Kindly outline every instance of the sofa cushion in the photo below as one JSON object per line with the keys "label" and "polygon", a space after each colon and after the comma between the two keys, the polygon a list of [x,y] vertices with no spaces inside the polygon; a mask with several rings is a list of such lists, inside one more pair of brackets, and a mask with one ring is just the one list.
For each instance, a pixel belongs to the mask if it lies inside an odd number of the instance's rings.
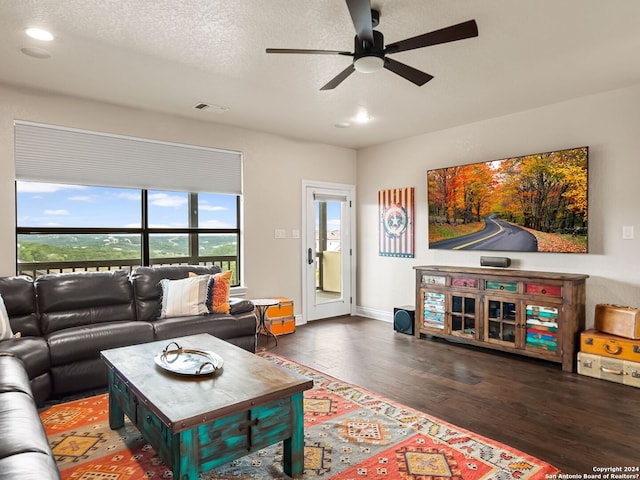
{"label": "sofa cushion", "polygon": [[53,387],[53,397],[60,397],[79,392],[84,392],[95,389],[104,389],[108,383],[108,369],[102,358],[90,358],[92,359],[81,360],[66,364],[52,367],[51,372]]}
{"label": "sofa cushion", "polygon": [[55,461],[52,456],[39,452],[25,452],[0,459],[0,480],[60,480],[60,476]]}
{"label": "sofa cushion", "polygon": [[149,342],[154,340],[154,333],[152,325],[146,322],[131,321],[133,322],[115,322],[69,328],[52,333],[46,336],[49,345],[51,364],[53,366],[71,363],[86,359],[99,358],[102,350],[135,344]]}
{"label": "sofa cushion", "polygon": [[256,327],[255,317],[252,315],[240,318],[233,317],[227,314],[209,314],[203,316],[181,317],[162,319],[153,322],[153,326],[157,340],[166,339],[201,333],[208,333],[216,337],[224,340],[236,337],[246,336],[251,337],[255,335]]}
{"label": "sofa cushion", "polygon": [[38,320],[37,313],[35,290],[31,277],[25,276],[0,277],[0,295],[2,295],[6,309],[8,313],[13,333],[20,332],[21,336],[40,336],[41,332]]}
{"label": "sofa cushion", "polygon": [[161,310],[162,288],[160,284],[161,280],[166,278],[172,280],[187,278],[191,272],[200,275],[212,275],[221,271],[219,267],[215,266],[191,266],[136,267],[132,272],[131,277],[135,298],[135,304],[138,320],[143,321],[153,321],[160,317]]}
{"label": "sofa cushion", "polygon": [[40,452],[44,454],[52,454],[33,399],[30,395],[20,391],[0,393],[0,431],[2,435],[2,441],[0,441],[0,459],[24,452]]}
{"label": "sofa cushion", "polygon": [[160,282],[162,290],[161,313],[160,318],[200,315],[209,313],[207,306],[207,296],[209,283],[211,276],[205,275],[198,275],[196,276],[177,280],[163,279]]}
{"label": "sofa cushion", "polygon": [[39,408],[44,406],[46,401],[50,396],[52,392],[52,379],[51,372],[47,371],[46,373],[30,379],[30,388],[36,404]]}
{"label": "sofa cushion", "polygon": [[4,354],[0,354],[0,397],[8,392],[20,392],[30,397],[31,393],[29,385],[29,380],[23,364],[19,358],[11,354],[2,353]]}
{"label": "sofa cushion", "polygon": [[135,309],[133,301],[133,289],[126,271],[116,271],[68,273],[64,274],[48,274],[38,277],[35,281],[36,297],[39,310],[42,330],[44,334],[78,326],[120,321],[127,322],[135,320]]}
{"label": "sofa cushion", "polygon": [[0,293],[0,340],[8,339],[14,337],[14,334],[11,328],[11,325],[9,320],[9,316],[6,309],[4,301]]}
{"label": "sofa cushion", "polygon": [[30,380],[44,373],[48,372],[50,363],[49,356],[49,350],[46,339],[42,337],[22,337],[15,339],[9,339],[0,341],[0,352],[7,352],[12,354],[21,359]]}

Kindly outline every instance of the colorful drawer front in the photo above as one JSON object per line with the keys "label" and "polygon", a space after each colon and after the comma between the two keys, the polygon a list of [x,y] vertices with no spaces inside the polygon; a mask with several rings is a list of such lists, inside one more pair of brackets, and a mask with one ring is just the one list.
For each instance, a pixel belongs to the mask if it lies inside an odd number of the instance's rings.
{"label": "colorful drawer front", "polygon": [[546,350],[556,352],[558,348],[558,309],[534,305],[526,305],[526,343],[527,347],[532,347]]}
{"label": "colorful drawer front", "polygon": [[562,287],[560,286],[549,285],[535,284],[525,284],[525,292],[528,294],[539,295],[543,295],[555,297],[562,297]]}
{"label": "colorful drawer front", "polygon": [[635,308],[626,307],[604,304],[597,304],[595,307],[595,329],[601,332],[607,333],[631,339],[640,339],[640,310]]}
{"label": "colorful drawer front", "polygon": [[434,328],[440,330],[444,330],[445,308],[445,294],[434,292],[425,292],[423,307],[424,305],[423,318],[423,326],[427,328]]}
{"label": "colorful drawer front", "polygon": [[627,360],[616,359],[583,352],[578,352],[578,365],[577,369],[579,374],[636,387],[640,387],[640,363]]}
{"label": "colorful drawer front", "polygon": [[474,288],[477,289],[479,283],[477,279],[467,278],[460,278],[456,277],[451,279],[451,286],[460,287]]}
{"label": "colorful drawer front", "polygon": [[446,283],[446,277],[429,275],[422,275],[422,282],[423,284],[434,285],[440,285],[444,286]]}
{"label": "colorful drawer front", "polygon": [[581,351],[587,353],[599,355],[612,358],[618,358],[635,362],[640,362],[640,340],[631,340],[621,337],[600,332],[593,330],[587,330],[581,333]]}
{"label": "colorful drawer front", "polygon": [[517,282],[508,282],[490,281],[486,281],[486,290],[499,291],[513,292],[517,292],[517,288],[518,284]]}

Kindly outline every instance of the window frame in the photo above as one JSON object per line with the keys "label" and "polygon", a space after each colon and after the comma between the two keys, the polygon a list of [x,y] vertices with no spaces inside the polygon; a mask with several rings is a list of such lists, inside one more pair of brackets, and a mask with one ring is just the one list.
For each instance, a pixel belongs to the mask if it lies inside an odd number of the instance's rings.
{"label": "window frame", "polygon": [[[140,207],[141,211],[141,227],[27,227],[18,226],[18,190],[16,181],[15,188],[16,239],[16,274],[20,275],[25,270],[22,266],[38,263],[53,266],[45,270],[84,271],[94,268],[98,270],[101,266],[111,270],[112,266],[106,264],[119,264],[120,268],[124,267],[185,264],[205,264],[209,261],[201,259],[209,256],[199,256],[199,236],[203,234],[224,234],[236,236],[237,252],[235,258],[235,273],[231,287],[240,287],[242,283],[241,232],[241,195],[223,193],[219,195],[234,195],[236,203],[236,228],[204,228],[195,226],[198,222],[198,192],[188,192],[189,206],[188,227],[178,228],[165,228],[149,227],[148,209],[149,205],[148,198],[149,190],[156,191],[157,189],[138,188],[141,193]],[[19,262],[18,247],[20,234],[65,235],[95,234],[132,235],[140,235],[141,243],[140,258],[119,260],[117,261],[103,260],[68,262]],[[150,254],[150,246],[149,237],[155,234],[187,234],[189,241],[189,249],[188,256],[174,257],[162,257],[152,258]],[[39,270],[33,267],[33,271]],[[234,261],[229,259],[224,261]]]}

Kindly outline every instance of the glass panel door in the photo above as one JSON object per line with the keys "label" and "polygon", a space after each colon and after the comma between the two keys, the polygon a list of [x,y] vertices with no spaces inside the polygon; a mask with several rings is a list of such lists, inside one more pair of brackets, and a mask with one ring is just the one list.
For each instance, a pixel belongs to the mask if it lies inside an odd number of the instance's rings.
{"label": "glass panel door", "polygon": [[476,301],[475,297],[470,297],[459,295],[451,295],[451,332],[452,334],[475,337],[476,331]]}
{"label": "glass panel door", "polygon": [[352,303],[353,278],[352,271],[354,258],[352,254],[353,248],[351,231],[354,223],[351,206],[354,193],[353,187],[347,186],[340,187],[334,183],[326,186],[304,185],[305,211],[303,282],[305,320],[312,320],[351,314]]}
{"label": "glass panel door", "polygon": [[509,343],[511,345],[515,345],[516,341],[516,304],[512,302],[504,301],[493,299],[489,299],[487,303],[487,327],[485,335],[488,341],[496,341]]}
{"label": "glass panel door", "polygon": [[316,250],[315,259],[315,277],[316,281],[315,296],[315,303],[318,304],[340,300],[342,296],[341,258],[342,254],[341,234],[342,216],[342,201],[320,199],[314,199],[315,220],[316,224],[315,235]]}

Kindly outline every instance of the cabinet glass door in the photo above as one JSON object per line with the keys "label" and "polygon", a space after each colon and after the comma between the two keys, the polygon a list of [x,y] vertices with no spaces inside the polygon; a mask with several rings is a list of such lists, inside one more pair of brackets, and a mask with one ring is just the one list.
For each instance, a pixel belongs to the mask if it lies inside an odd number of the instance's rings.
{"label": "cabinet glass door", "polygon": [[506,342],[512,345],[516,344],[516,322],[517,314],[516,303],[493,299],[489,299],[487,305],[487,319],[486,340],[491,341]]}
{"label": "cabinet glass door", "polygon": [[452,294],[451,297],[451,334],[475,337],[476,333],[476,298]]}
{"label": "cabinet glass door", "polygon": [[423,327],[429,329],[445,330],[445,294],[437,292],[428,291],[424,292]]}

